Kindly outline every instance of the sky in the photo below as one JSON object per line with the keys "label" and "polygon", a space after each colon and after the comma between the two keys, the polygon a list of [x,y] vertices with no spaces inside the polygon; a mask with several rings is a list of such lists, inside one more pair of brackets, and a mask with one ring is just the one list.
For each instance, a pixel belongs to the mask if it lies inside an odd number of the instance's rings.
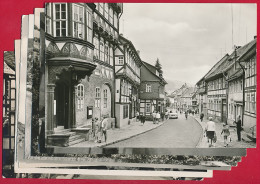
{"label": "sky", "polygon": [[[257,29],[257,22],[256,4],[193,4],[159,3],[155,4],[149,3],[124,3],[124,10],[120,20],[120,32],[134,44],[136,50],[140,50],[141,59],[151,64],[155,64],[156,59],[158,58],[163,68],[163,75],[166,81],[181,81],[194,85],[209,71],[211,67],[227,53],[231,54],[233,50],[233,45],[241,46],[253,40]],[[233,28],[233,37],[232,34],[232,26]]]}

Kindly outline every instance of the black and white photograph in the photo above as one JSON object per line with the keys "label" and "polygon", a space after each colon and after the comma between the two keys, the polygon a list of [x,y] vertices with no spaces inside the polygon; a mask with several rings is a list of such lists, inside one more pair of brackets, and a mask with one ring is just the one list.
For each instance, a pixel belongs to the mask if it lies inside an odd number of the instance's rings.
{"label": "black and white photograph", "polygon": [[3,154],[3,158],[10,158],[10,162],[2,162],[6,169],[6,177],[14,177],[13,172],[17,173],[16,177],[37,178],[86,179],[129,179],[133,178],[163,180],[198,180],[213,176],[212,170],[231,170],[246,154],[246,148],[256,148],[256,80],[257,6],[251,3],[130,3],[46,3],[43,8],[35,7],[34,14],[22,15],[21,21],[21,39],[15,41],[15,52],[5,52],[4,59],[3,118]]}

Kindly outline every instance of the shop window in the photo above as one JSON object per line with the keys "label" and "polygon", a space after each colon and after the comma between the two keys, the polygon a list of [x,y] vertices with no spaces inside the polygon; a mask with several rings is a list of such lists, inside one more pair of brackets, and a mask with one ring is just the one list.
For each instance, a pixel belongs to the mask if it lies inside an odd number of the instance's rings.
{"label": "shop window", "polygon": [[151,104],[150,103],[146,103],[146,113],[151,113]]}
{"label": "shop window", "polygon": [[128,105],[124,105],[123,108],[123,116],[124,120],[126,118],[128,118]]}

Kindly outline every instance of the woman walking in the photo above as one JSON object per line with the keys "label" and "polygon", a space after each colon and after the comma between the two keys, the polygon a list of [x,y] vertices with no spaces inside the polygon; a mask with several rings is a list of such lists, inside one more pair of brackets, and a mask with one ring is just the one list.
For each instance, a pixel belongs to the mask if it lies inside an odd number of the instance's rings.
{"label": "woman walking", "polygon": [[215,136],[215,122],[211,121],[214,119],[211,117],[209,117],[209,121],[207,123],[205,128],[206,134],[209,140],[210,140],[210,144],[209,147],[212,147],[213,145],[213,140]]}

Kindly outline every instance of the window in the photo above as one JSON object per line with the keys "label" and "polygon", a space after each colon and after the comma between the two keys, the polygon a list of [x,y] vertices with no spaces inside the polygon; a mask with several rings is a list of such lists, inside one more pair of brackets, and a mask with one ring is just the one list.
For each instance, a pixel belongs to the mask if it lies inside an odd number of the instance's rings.
{"label": "window", "polygon": [[146,84],[146,92],[151,92],[151,85]]}
{"label": "window", "polygon": [[146,103],[146,113],[151,113],[151,103]]}
{"label": "window", "polygon": [[104,108],[107,108],[108,99],[107,94],[107,90],[106,88],[103,92],[104,98]]}
{"label": "window", "polygon": [[104,61],[107,63],[109,63],[109,51],[108,46],[109,45],[105,44],[105,48],[104,51],[105,57]]}
{"label": "window", "polygon": [[81,84],[80,83],[77,87],[77,104],[78,102],[77,106],[78,104],[78,109],[83,109],[84,101],[84,86]]}
{"label": "window", "polygon": [[108,3],[104,3],[104,7],[105,5],[104,10],[104,15],[107,20],[108,20],[108,10],[109,12],[108,7]]}
{"label": "window", "polygon": [[119,63],[121,66],[124,62],[124,57],[123,56],[119,56]]}
{"label": "window", "polygon": [[248,92],[246,96],[245,108],[247,112],[250,112],[250,105],[249,107],[250,101],[250,95]]}
{"label": "window", "polygon": [[92,30],[92,17],[91,13],[87,11],[86,15],[87,17],[86,23],[87,21],[86,25],[87,29],[86,27],[87,35],[87,41],[91,43],[92,43],[92,33],[93,35]]}
{"label": "window", "polygon": [[116,12],[114,12],[114,26],[117,30],[118,28],[118,19],[117,21],[118,18]]}
{"label": "window", "polygon": [[97,59],[99,59],[99,41],[97,37],[95,35],[94,40],[94,47],[95,45],[94,53],[94,57]]}
{"label": "window", "polygon": [[104,40],[100,41],[100,60],[103,61],[104,61],[104,42],[103,41]]}
{"label": "window", "polygon": [[51,13],[51,3],[46,3],[46,12],[45,10],[46,14],[46,33],[51,34],[52,34],[52,30],[51,32],[52,28],[51,27],[52,23],[51,16],[52,18]]}
{"label": "window", "polygon": [[95,89],[95,106],[96,108],[100,108],[100,89],[101,88],[97,87]]}
{"label": "window", "polygon": [[111,45],[109,48],[110,52],[109,50],[110,61],[110,65],[113,66],[113,47]]}
{"label": "window", "polygon": [[104,3],[99,3],[99,11],[103,16],[104,12],[104,8],[102,7],[104,7]]}
{"label": "window", "polygon": [[67,6],[66,4],[55,4],[55,15],[54,13],[55,17],[54,23],[55,29],[55,35],[56,37],[60,37],[67,36]]}
{"label": "window", "polygon": [[113,26],[113,10],[110,6],[109,9],[109,21]]}
{"label": "window", "polygon": [[251,99],[250,104],[251,104],[250,108],[250,112],[255,114],[256,112],[256,106],[255,93],[253,93],[255,92],[251,93]]}
{"label": "window", "polygon": [[74,37],[83,39],[84,38],[83,34],[84,36],[84,21],[83,14],[84,16],[84,11],[83,7],[82,7],[78,5],[74,4],[73,7],[73,35]]}
{"label": "window", "polygon": [[124,105],[123,108],[123,119],[127,118],[128,116],[128,105]]}

